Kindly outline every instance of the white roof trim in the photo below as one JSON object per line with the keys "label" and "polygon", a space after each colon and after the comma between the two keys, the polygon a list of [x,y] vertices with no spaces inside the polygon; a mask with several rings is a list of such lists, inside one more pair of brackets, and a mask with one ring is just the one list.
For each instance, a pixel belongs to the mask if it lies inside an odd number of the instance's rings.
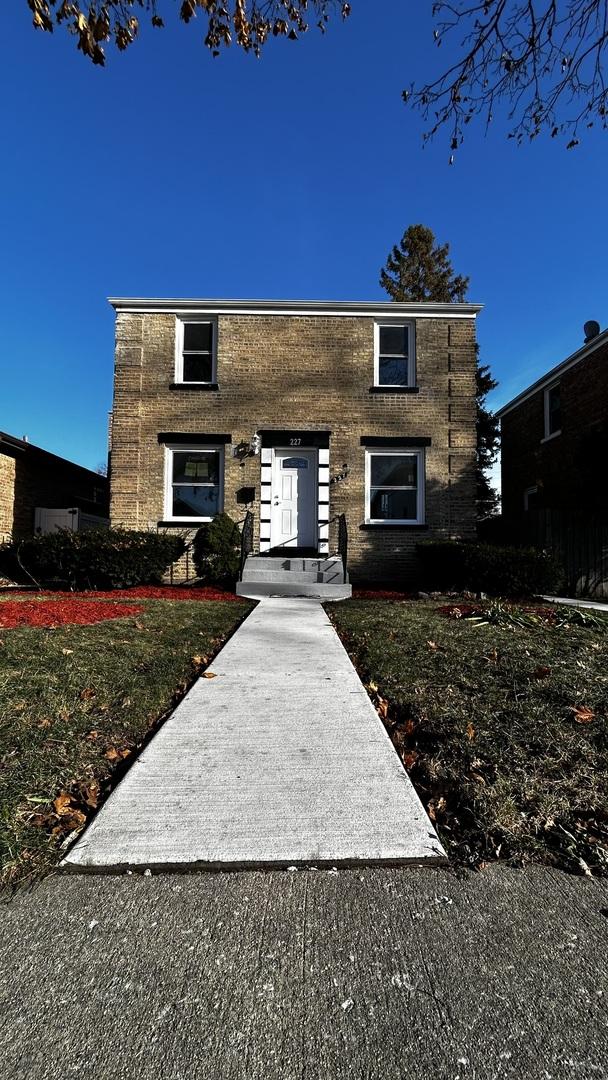
{"label": "white roof trim", "polygon": [[596,349],[608,341],[608,329],[606,329],[540,378],[501,408],[497,410],[495,415],[500,418],[542,390],[548,387],[559,379],[561,375],[593,353]]}
{"label": "white roof trim", "polygon": [[171,313],[178,315],[190,313],[250,315],[260,314],[271,315],[328,316],[365,316],[376,318],[407,316],[421,318],[446,317],[460,319],[474,318],[482,309],[482,305],[463,303],[438,303],[430,302],[416,303],[284,300],[224,300],[176,298],[172,299],[109,297],[109,302],[117,313]]}

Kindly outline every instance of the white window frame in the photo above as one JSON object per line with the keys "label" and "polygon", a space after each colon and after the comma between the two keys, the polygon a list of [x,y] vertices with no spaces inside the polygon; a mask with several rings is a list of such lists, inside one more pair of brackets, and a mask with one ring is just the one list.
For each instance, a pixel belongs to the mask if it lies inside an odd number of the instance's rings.
{"label": "white window frame", "polygon": [[[365,523],[389,527],[396,525],[425,525],[425,466],[426,456],[424,448],[410,447],[367,447],[365,454]],[[417,493],[417,513],[415,519],[380,519],[371,517],[371,456],[402,456],[404,455],[417,456],[418,460],[417,473],[418,478]],[[407,488],[403,485],[387,486],[387,490],[415,490],[411,487]]]}
{"label": "white window frame", "polygon": [[[544,389],[544,435],[543,442],[556,437],[561,434],[561,427],[551,433],[549,429],[550,423],[550,392],[561,385],[559,380]],[[561,407],[561,393],[560,395],[560,409]]]}
{"label": "white window frame", "polygon": [[175,453],[180,452],[190,453],[195,452],[217,452],[219,456],[219,478],[218,513],[222,513],[224,502],[224,453],[225,447],[221,445],[179,444],[167,444],[165,448],[164,518],[165,521],[199,524],[213,520],[212,516],[201,517],[195,516],[175,516],[172,511],[173,505],[173,458]]}
{"label": "white window frame", "polygon": [[529,510],[529,504],[530,496],[536,496],[538,493],[538,486],[532,486],[525,489],[523,494],[524,508],[525,512]]}
{"label": "white window frame", "polygon": [[[415,321],[395,318],[387,318],[375,321],[374,326],[374,387],[393,389],[391,388],[406,389],[416,386],[416,344]],[[380,383],[379,379],[380,345],[380,329],[384,327],[402,326],[407,330],[408,338],[408,384],[396,384]]]}
{"label": "white window frame", "polygon": [[[175,347],[175,382],[187,385],[211,385],[217,383],[217,348],[218,322],[217,318],[193,315],[182,318],[176,318]],[[183,376],[184,338],[184,326],[193,323],[204,323],[210,325],[212,338],[211,347],[211,378],[207,380],[185,380]],[[199,355],[207,355],[200,352]]]}

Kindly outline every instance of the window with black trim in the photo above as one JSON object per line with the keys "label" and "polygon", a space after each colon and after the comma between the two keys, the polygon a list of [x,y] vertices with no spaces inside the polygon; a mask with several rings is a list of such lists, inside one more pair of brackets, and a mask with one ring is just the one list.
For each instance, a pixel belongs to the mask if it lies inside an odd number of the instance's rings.
{"label": "window with black trim", "polygon": [[212,384],[216,382],[216,335],[217,327],[214,320],[177,320],[176,382],[192,384]]}
{"label": "window with black trim", "polygon": [[560,384],[556,383],[544,390],[544,436],[546,439],[558,434],[561,432],[561,403]]}
{"label": "window with black trim", "polygon": [[165,447],[165,519],[169,521],[199,521],[210,520],[223,509],[223,447],[177,446]]}
{"label": "window with black trim", "polygon": [[375,323],[374,383],[375,387],[406,388],[415,386],[415,369],[414,328],[413,323],[392,321]]}
{"label": "window with black trim", "polygon": [[370,449],[366,451],[366,524],[424,524],[424,488],[425,456],[424,449],[409,450],[396,448],[388,450]]}

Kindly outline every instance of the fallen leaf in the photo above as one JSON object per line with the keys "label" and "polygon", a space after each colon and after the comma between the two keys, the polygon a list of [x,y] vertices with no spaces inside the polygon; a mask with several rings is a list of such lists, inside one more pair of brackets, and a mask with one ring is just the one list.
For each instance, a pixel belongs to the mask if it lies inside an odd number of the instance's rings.
{"label": "fallen leaf", "polygon": [[37,725],[37,727],[42,729],[50,727],[52,724],[51,718],[46,717],[41,719]]}
{"label": "fallen leaf", "polygon": [[99,792],[99,785],[96,780],[91,782],[91,783],[83,787],[81,792],[83,803],[93,809],[97,807]]}
{"label": "fallen leaf", "polygon": [[63,655],[68,655],[73,654],[74,650],[66,648],[62,648],[62,650],[61,650]]}
{"label": "fallen leaf", "polygon": [[388,715],[389,705],[387,700],[379,697],[376,706],[378,714],[380,715],[382,719],[386,719]]}
{"label": "fallen leaf", "polygon": [[534,671],[533,674],[533,678],[540,680],[548,677],[551,673],[551,667],[539,665]]}
{"label": "fallen leaf", "polygon": [[57,835],[66,831],[73,831],[86,823],[86,815],[81,811],[74,809],[61,817],[60,822],[51,831],[51,835]]}
{"label": "fallen leaf", "polygon": [[72,808],[71,805],[72,799],[71,795],[66,792],[62,792],[53,802],[53,807],[56,814],[60,815],[69,814]]}
{"label": "fallen leaf", "polygon": [[216,674],[210,671],[205,671],[207,672],[203,672],[201,677],[207,679],[212,679],[216,677],[217,677]]}
{"label": "fallen leaf", "polygon": [[208,661],[208,657],[196,655],[192,657],[192,663],[197,666],[204,666]]}
{"label": "fallen leaf", "polygon": [[470,741],[474,740],[476,734],[476,730],[471,721],[467,725],[466,731],[467,737]]}
{"label": "fallen leaf", "polygon": [[130,755],[130,751],[127,747],[120,750],[113,747],[110,747],[105,754],[106,759],[112,762],[122,760]]}
{"label": "fallen leaf", "polygon": [[577,724],[589,724],[595,719],[595,713],[590,708],[583,706],[574,706],[570,708],[574,715],[574,719]]}
{"label": "fallen leaf", "polygon": [[417,751],[408,751],[402,755],[402,760],[404,765],[407,770],[413,767],[417,760],[419,755]]}
{"label": "fallen leaf", "polygon": [[96,690],[91,687],[87,687],[80,692],[79,697],[81,701],[88,700],[95,696]]}
{"label": "fallen leaf", "polygon": [[367,687],[367,688],[370,692],[375,693],[378,691],[378,687],[374,682],[370,682]]}

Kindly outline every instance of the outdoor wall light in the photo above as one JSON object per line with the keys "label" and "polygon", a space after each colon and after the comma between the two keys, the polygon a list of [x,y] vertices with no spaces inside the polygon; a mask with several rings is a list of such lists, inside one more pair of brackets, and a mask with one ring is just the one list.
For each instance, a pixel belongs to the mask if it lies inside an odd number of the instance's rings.
{"label": "outdoor wall light", "polygon": [[335,484],[347,479],[350,470],[348,464],[344,463],[342,467],[342,471],[330,479],[330,484]]}
{"label": "outdoor wall light", "polygon": [[242,465],[245,458],[259,455],[261,448],[261,438],[256,431],[249,441],[243,440],[234,447],[234,456],[240,459]]}

